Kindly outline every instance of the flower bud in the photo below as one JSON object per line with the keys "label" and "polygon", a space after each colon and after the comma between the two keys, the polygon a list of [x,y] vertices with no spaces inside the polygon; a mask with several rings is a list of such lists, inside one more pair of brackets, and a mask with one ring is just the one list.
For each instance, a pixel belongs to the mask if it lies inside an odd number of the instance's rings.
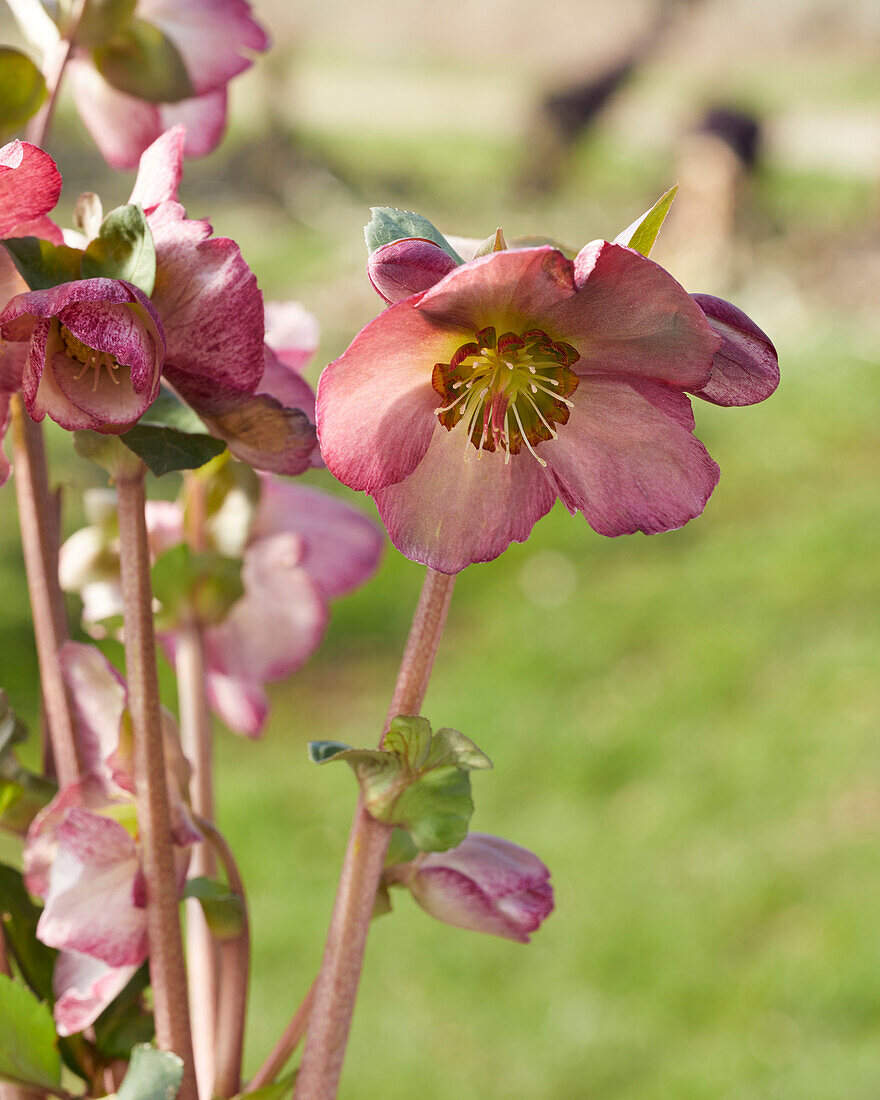
{"label": "flower bud", "polygon": [[526,943],[554,908],[549,869],[533,853],[506,840],[486,834],[470,833],[458,847],[444,852],[428,854],[401,868],[391,870],[388,877],[404,879],[417,903],[434,917],[454,926],[495,935]]}
{"label": "flower bud", "polygon": [[165,337],[161,322],[149,298],[129,283],[105,278],[92,278],[16,295],[0,314],[0,338],[30,343],[22,384],[25,403],[35,421],[47,415],[68,430],[88,429],[110,435],[124,432],[137,421],[158,395],[165,352]]}
{"label": "flower bud", "polygon": [[739,308],[722,299],[707,294],[692,294],[692,298],[700,306],[711,326],[723,340],[723,344],[715,354],[709,379],[701,389],[693,391],[698,396],[712,403],[723,406],[745,406],[763,401],[773,393],[779,382],[779,367],[776,351],[768,336]]}
{"label": "flower bud", "polygon": [[368,277],[379,294],[389,303],[396,303],[412,295],[426,291],[457,266],[452,257],[443,249],[432,241],[421,238],[407,238],[392,242],[379,248],[370,255],[367,268]]}

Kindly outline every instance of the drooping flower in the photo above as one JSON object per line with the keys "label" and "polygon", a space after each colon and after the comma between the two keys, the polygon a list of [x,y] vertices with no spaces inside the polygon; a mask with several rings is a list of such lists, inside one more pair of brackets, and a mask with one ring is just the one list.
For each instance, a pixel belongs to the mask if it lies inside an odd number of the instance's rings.
{"label": "drooping flower", "polygon": [[[86,1028],[122,989],[147,956],[146,920],[135,802],[131,737],[127,715],[127,690],[123,680],[95,647],[67,642],[59,653],[62,671],[73,702],[77,743],[83,769],[82,778],[62,789],[31,824],[24,853],[25,882],[30,892],[45,899],[36,934],[41,941],[60,950],[54,975],[56,1024],[63,1036]],[[190,770],[182,755],[173,718],[163,710],[163,728],[177,872],[181,888],[186,874],[189,846],[201,839],[190,818],[185,800]]]}
{"label": "drooping flower", "polygon": [[[207,669],[206,686],[211,707],[233,731],[252,737],[261,735],[270,709],[264,685],[285,678],[301,666],[319,646],[327,626],[330,601],[357,588],[377,569],[383,541],[374,523],[342,501],[319,490],[264,475],[259,478],[256,504],[235,489],[229,491],[206,526],[207,548],[225,556],[241,558],[243,591],[218,621],[202,624]],[[62,588],[79,592],[84,604],[83,624],[98,637],[121,612],[117,537],[112,506],[105,495],[85,499],[93,524],[75,533],[62,547],[59,565]],[[185,542],[184,507],[179,502],[151,502],[147,503],[147,523],[153,558]],[[159,631],[159,640],[171,660],[175,659],[178,631],[167,626]]]}
{"label": "drooping flower", "polygon": [[385,874],[390,881],[405,883],[420,906],[433,916],[453,926],[486,933],[526,943],[553,910],[554,902],[549,871],[540,859],[528,850],[501,838],[482,833],[469,833],[465,840],[454,849],[420,855],[410,863],[393,866]]}
{"label": "drooping flower", "polygon": [[[37,236],[60,245],[62,239],[61,230],[45,215],[56,206],[62,185],[61,176],[52,158],[40,148],[32,144],[16,140],[0,148],[0,238]],[[1,448],[9,419],[9,404],[11,396],[20,389],[26,356],[26,346],[16,344],[4,345],[0,339],[0,487],[7,481],[10,468]],[[16,295],[28,289],[5,249],[0,248],[0,311]]]}
{"label": "drooping flower", "polygon": [[701,513],[718,479],[718,468],[693,434],[694,422],[687,394],[705,387],[721,342],[697,304],[665,270],[632,249],[598,240],[584,247],[573,262],[552,246],[499,251],[458,266],[428,290],[396,302],[362,330],[344,354],[324,370],[318,389],[317,420],[323,457],[329,469],[346,485],[372,493],[393,542],[408,556],[447,574],[498,556],[511,541],[523,541],[558,496],[572,513],[580,509],[594,530],[608,536],[675,529]]}
{"label": "drooping flower", "polygon": [[41,421],[47,415],[68,430],[87,429],[117,435],[133,425],[158,396],[165,351],[165,338],[161,322],[149,298],[133,285],[117,280],[98,278],[70,282],[46,290],[23,292],[10,301],[0,315],[0,338],[28,344],[22,383],[25,404],[33,420]]}
{"label": "drooping flower", "polygon": [[77,110],[109,165],[118,169],[135,168],[142,152],[168,128],[180,122],[187,127],[186,156],[202,156],[217,147],[226,125],[228,81],[252,65],[251,55],[266,50],[270,41],[245,0],[141,0],[115,6],[120,17],[111,24],[95,22],[78,35],[69,75]]}
{"label": "drooping flower", "polygon": [[[144,152],[130,201],[143,205],[156,249],[156,279],[151,301],[164,322],[167,344],[164,377],[204,420],[212,432],[225,440],[234,454],[253,465],[277,473],[298,474],[312,464],[317,442],[308,411],[313,395],[295,367],[285,364],[284,355],[292,349],[290,342],[280,348],[281,359],[264,340],[265,326],[263,301],[254,276],[236,244],[228,238],[215,238],[209,221],[188,219],[176,196],[182,175],[185,129],[180,125],[164,133]],[[290,310],[301,319],[302,307],[292,304],[275,307],[276,325],[279,311]],[[299,338],[316,333],[314,321],[300,325]],[[289,321],[282,335],[288,340],[292,339]]]}

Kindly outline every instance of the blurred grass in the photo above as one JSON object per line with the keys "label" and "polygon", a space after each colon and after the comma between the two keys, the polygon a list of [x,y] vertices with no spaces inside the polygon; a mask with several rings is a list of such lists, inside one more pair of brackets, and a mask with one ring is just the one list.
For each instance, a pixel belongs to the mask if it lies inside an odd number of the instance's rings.
{"label": "blurred grass", "polygon": [[[878,480],[880,384],[875,336],[861,313],[801,307],[794,317],[761,296],[758,270],[753,313],[769,330],[778,315],[783,384],[770,402],[752,409],[723,410],[695,401],[699,432],[723,471],[704,518],[668,535],[605,541],[557,507],[524,545],[460,577],[425,713],[472,736],[493,759],[496,771],[475,777],[475,828],[506,836],[539,852],[553,870],[558,910],[528,948],[453,930],[427,919],[405,896],[374,926],[342,1092],[350,1100],[538,1098],[554,1100],[874,1100],[880,1075],[880,853]],[[510,189],[519,151],[505,138],[383,139],[306,131],[298,135],[302,188],[287,196],[286,222],[250,176],[242,194],[233,193],[234,167],[259,154],[241,133],[213,160],[188,170],[191,214],[212,213],[218,230],[237,236],[269,296],[298,296],[319,313],[324,332],[319,362],[335,356],[376,307],[362,274],[360,231],[366,201],[416,206],[448,230],[484,235],[501,222],[510,233],[545,232],[575,244],[624,226],[663,189],[669,165],[599,139],[578,151],[559,194],[525,203]],[[347,769],[315,769],[306,762],[305,741],[326,736],[366,745],[377,737],[422,572],[389,549],[377,580],[336,607],[326,645],[290,683],[275,688],[272,724],[261,743],[249,743],[217,730],[219,821],[238,855],[250,895],[255,951],[247,1061],[253,1070],[272,1045],[318,965],[355,792]],[[832,230],[863,236],[872,184],[768,166],[752,187],[751,215],[774,239],[761,255],[796,289],[813,277],[802,244]],[[35,668],[10,488],[0,496],[0,680],[21,713],[36,718]],[[54,471],[73,486],[95,476],[73,457],[62,433],[52,430]],[[69,527],[77,523],[76,494],[70,493]]]}

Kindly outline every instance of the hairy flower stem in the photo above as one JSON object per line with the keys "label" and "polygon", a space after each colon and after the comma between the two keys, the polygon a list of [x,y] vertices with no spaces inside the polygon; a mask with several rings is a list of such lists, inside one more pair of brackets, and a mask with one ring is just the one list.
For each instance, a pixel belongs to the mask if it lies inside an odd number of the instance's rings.
{"label": "hairy flower stem", "polygon": [[[364,955],[368,931],[392,828],[371,818],[359,798],[353,822],[316,989],[302,1064],[297,1079],[293,1100],[332,1100],[336,1096]],[[418,714],[423,701],[451,599],[454,577],[428,569],[398,674],[380,745],[393,718],[400,714]]]}
{"label": "hairy flower stem", "polygon": [[244,1093],[251,1093],[275,1081],[303,1038],[307,1030],[312,1009],[317,981],[312,984],[285,1030],[266,1059],[245,1089]]}
{"label": "hairy flower stem", "polygon": [[230,890],[242,900],[243,924],[238,936],[220,941],[219,1001],[217,1015],[216,1046],[217,1054],[216,1077],[213,1095],[224,1100],[239,1093],[241,1089],[241,1071],[250,964],[250,934],[244,885],[231,850],[222,834],[208,821],[197,817],[197,823],[222,863]]}
{"label": "hairy flower stem", "polygon": [[144,512],[145,501],[144,466],[136,470],[126,468],[117,478],[121,578],[124,608],[124,631],[131,720],[133,729],[137,810],[146,893],[146,911],[157,1045],[179,1055],[184,1061],[184,1075],[179,1094],[180,1100],[197,1100],[190,1029],[187,986],[180,923],[164,753],[153,624],[149,550]]}
{"label": "hairy flower stem", "polygon": [[30,600],[44,705],[55,772],[60,786],[64,787],[78,780],[80,771],[71,710],[58,658],[58,649],[68,637],[68,625],[64,601],[58,580],[58,538],[55,502],[49,488],[46,455],[41,428],[29,416],[20,395],[15,395],[11,401],[14,457],[14,478],[23,552]]}
{"label": "hairy flower stem", "polygon": [[[179,631],[176,648],[176,663],[181,739],[184,753],[192,766],[190,785],[190,799],[193,810],[199,817],[212,821],[214,817],[212,773],[212,730],[205,689],[205,664],[203,638],[200,627],[194,623]],[[218,950],[207,924],[200,902],[192,897],[186,901],[186,939],[194,1060],[200,1100],[210,1100],[214,1085]],[[207,842],[194,846],[189,869],[192,876],[213,876],[216,868],[213,848]]]}

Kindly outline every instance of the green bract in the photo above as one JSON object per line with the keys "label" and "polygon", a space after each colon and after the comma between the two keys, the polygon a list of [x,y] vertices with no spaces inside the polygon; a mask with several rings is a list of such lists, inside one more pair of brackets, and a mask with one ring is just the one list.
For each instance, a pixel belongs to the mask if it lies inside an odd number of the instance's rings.
{"label": "green bract", "polygon": [[179,51],[167,36],[156,26],[134,18],[123,33],[115,36],[111,42],[96,49],[93,54],[95,66],[108,83],[121,92],[152,103],[176,102],[192,97],[195,93]]}
{"label": "green bract", "polygon": [[371,207],[372,219],[365,228],[365,240],[370,253],[383,246],[395,241],[414,237],[433,241],[453,258],[457,264],[463,264],[463,260],[446,239],[427,219],[416,213],[385,207]]}
{"label": "green bract", "polygon": [[104,218],[97,235],[86,247],[81,264],[81,278],[103,277],[124,280],[136,286],[149,296],[153,292],[156,275],[156,254],[151,232],[140,204],[130,204],[114,209]]}
{"label": "green bract", "polygon": [[382,750],[358,750],[339,742],[311,742],[309,748],[312,761],[320,764],[332,760],[345,760],[355,772],[369,813],[379,821],[406,829],[417,848],[423,851],[443,851],[456,846],[465,838],[473,811],[469,771],[493,767],[490,760],[472,741],[456,730],[443,728],[434,733],[425,717],[399,716],[392,721]]}
{"label": "green bract", "polygon": [[657,200],[655,204],[639,218],[632,223],[615,238],[613,243],[625,245],[638,251],[645,256],[649,255],[677,193],[678,185],[675,185]]}

